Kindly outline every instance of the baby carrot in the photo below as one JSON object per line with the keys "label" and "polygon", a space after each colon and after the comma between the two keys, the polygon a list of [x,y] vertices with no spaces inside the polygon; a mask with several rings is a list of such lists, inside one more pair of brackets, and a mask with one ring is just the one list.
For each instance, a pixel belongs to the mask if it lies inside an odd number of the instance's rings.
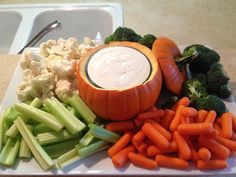
{"label": "baby carrot", "polygon": [[146,151],[147,147],[147,146],[148,145],[143,142],[135,142],[133,139],[132,142],[134,146],[138,151],[138,152],[142,152]]}
{"label": "baby carrot", "polygon": [[144,131],[139,130],[141,131],[139,131],[133,136],[132,141],[138,143],[142,143],[145,138],[145,136],[143,132]]}
{"label": "baby carrot", "polygon": [[210,160],[211,156],[211,152],[206,148],[205,147],[201,147],[198,151],[198,156],[201,160],[206,161],[206,160]]}
{"label": "baby carrot", "polygon": [[192,142],[189,138],[190,137],[186,138],[186,140],[188,144],[191,151],[191,158],[194,162],[198,160],[199,159],[198,154],[198,153]]}
{"label": "baby carrot", "polygon": [[152,112],[157,110],[158,109],[154,106],[152,106],[148,111],[148,112]]}
{"label": "baby carrot", "polygon": [[210,138],[214,138],[218,136],[218,134],[219,134],[217,129],[213,129],[213,130],[210,134],[206,134],[206,136],[208,136]]}
{"label": "baby carrot", "polygon": [[221,159],[227,159],[229,157],[230,153],[229,149],[215,140],[206,136],[200,135],[199,138],[199,143],[202,147],[206,147],[212,154],[212,155],[216,155],[215,156],[220,158]]}
{"label": "baby carrot", "polygon": [[199,110],[197,115],[196,120],[195,122],[197,123],[201,123],[204,122],[206,117],[208,113],[208,111],[204,110]]}
{"label": "baby carrot", "polygon": [[181,116],[181,124],[189,124],[190,122],[190,117],[188,116]]}
{"label": "baby carrot", "polygon": [[161,119],[161,125],[167,130],[169,130],[170,124],[173,118],[174,118],[175,112],[174,111],[169,109],[165,109],[165,113],[163,117]]}
{"label": "baby carrot", "polygon": [[127,161],[128,163],[128,153],[136,151],[135,150],[135,149],[133,145],[130,145],[126,147],[117,153],[113,156],[112,157],[112,161],[115,166],[115,167],[119,168],[124,166]]}
{"label": "baby carrot", "polygon": [[197,163],[197,168],[200,170],[214,170],[223,169],[228,167],[228,164],[226,160],[207,160],[209,161],[198,160]]}
{"label": "baby carrot", "polygon": [[175,111],[181,106],[182,106],[186,107],[190,105],[190,99],[187,97],[183,97],[177,101],[172,107],[171,109]]}
{"label": "baby carrot", "polygon": [[163,149],[168,148],[169,144],[170,144],[168,140],[160,133],[150,124],[149,123],[145,123],[142,127],[143,128],[141,128],[144,134],[160,148]]}
{"label": "baby carrot", "polygon": [[222,120],[222,136],[226,138],[230,138],[231,137],[233,132],[232,125],[232,114],[229,112],[225,112],[227,113],[223,113],[221,118]]}
{"label": "baby carrot", "polygon": [[236,131],[236,117],[234,116],[232,116],[232,126],[234,131]]}
{"label": "baby carrot", "polygon": [[182,114],[180,115],[187,117],[185,116],[189,117],[193,117],[197,116],[197,112],[198,113],[196,109],[191,107],[183,107],[185,108],[181,109],[180,113]]}
{"label": "baby carrot", "polygon": [[209,134],[213,131],[213,125],[209,123],[194,123],[190,124],[180,124],[178,127],[178,131],[180,134],[191,135]]}
{"label": "baby carrot", "polygon": [[153,169],[157,168],[157,162],[148,158],[145,157],[141,155],[137,154],[133,152],[130,152],[128,155],[128,156],[130,160],[134,165],[148,169]]}
{"label": "baby carrot", "polygon": [[188,145],[186,140],[185,140],[183,136],[181,136],[179,132],[175,131],[174,134],[174,139],[177,145],[179,152],[180,159],[181,158],[185,160],[189,160],[191,157],[191,151]]}
{"label": "baby carrot", "polygon": [[160,166],[175,168],[180,169],[187,169],[189,165],[188,161],[184,160],[180,158],[173,157],[165,155],[157,155],[156,158],[157,164]]}
{"label": "baby carrot", "polygon": [[231,136],[230,140],[236,141],[236,133],[234,132],[233,131],[232,138]]}
{"label": "baby carrot", "polygon": [[125,145],[126,147],[131,140],[132,136],[132,134],[131,133],[127,133],[123,135],[113,146],[109,148],[107,152],[110,157],[111,157],[124,148],[125,148]]}
{"label": "baby carrot", "polygon": [[236,142],[226,138],[217,136],[215,139],[220,143],[227,147],[228,149],[232,151],[236,151]]}
{"label": "baby carrot", "polygon": [[219,137],[220,136],[224,136],[222,134],[222,130],[220,126],[216,123],[213,124],[214,130],[215,128],[218,132]]}
{"label": "baby carrot", "polygon": [[134,124],[133,121],[121,121],[119,122],[113,122],[109,123],[106,125],[106,129],[107,129],[114,132],[122,132],[126,130],[130,130],[134,128]]}
{"label": "baby carrot", "polygon": [[151,119],[149,119],[144,122],[149,123],[160,133],[168,140],[172,139],[171,138],[171,133],[168,131],[163,127],[159,124]]}
{"label": "baby carrot", "polygon": [[170,126],[170,130],[173,131],[177,130],[177,128],[181,121],[181,115],[182,117],[181,113],[181,109],[185,108],[184,107],[183,105],[180,105],[176,111],[176,113],[174,117],[171,122]]}
{"label": "baby carrot", "polygon": [[158,110],[150,112],[148,112],[140,113],[137,117],[137,119],[145,120],[148,119],[155,119],[153,120],[160,119],[162,116],[163,118],[164,112],[164,111],[165,110],[159,109]]}
{"label": "baby carrot", "polygon": [[214,110],[210,110],[212,111],[209,111],[204,121],[204,123],[214,123],[215,119],[217,115],[215,111]]}

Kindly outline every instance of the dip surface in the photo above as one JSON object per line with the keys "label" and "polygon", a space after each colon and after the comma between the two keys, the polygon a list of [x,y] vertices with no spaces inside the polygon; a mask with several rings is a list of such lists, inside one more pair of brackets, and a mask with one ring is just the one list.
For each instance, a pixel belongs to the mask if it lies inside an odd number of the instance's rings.
{"label": "dip surface", "polygon": [[145,82],[149,77],[151,70],[151,66],[148,60],[144,54],[135,49],[129,47],[117,46],[112,46],[105,48],[101,49],[91,56],[90,60],[88,61],[87,68],[87,72],[88,76],[93,83],[97,86],[106,89],[121,89],[133,87],[141,84]]}

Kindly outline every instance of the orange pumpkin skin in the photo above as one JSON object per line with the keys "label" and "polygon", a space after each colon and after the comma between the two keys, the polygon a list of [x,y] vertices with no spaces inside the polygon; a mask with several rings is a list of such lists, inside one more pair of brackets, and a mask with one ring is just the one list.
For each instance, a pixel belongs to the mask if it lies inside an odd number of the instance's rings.
{"label": "orange pumpkin skin", "polygon": [[[137,43],[129,42],[114,42],[107,45],[100,46],[91,50],[85,55],[81,58],[77,70],[77,87],[79,91],[80,96],[88,106],[91,109],[100,117],[104,119],[116,121],[128,120],[134,118],[138,114],[147,110],[153,106],[159,97],[162,85],[162,78],[160,69],[155,57],[152,53],[151,50]],[[86,67],[86,63],[92,54],[101,49],[108,46],[122,46],[131,47],[140,51],[148,58],[152,66],[151,74],[148,80],[144,83],[140,85],[122,90],[109,90],[98,88],[91,84],[86,76],[85,71]]]}

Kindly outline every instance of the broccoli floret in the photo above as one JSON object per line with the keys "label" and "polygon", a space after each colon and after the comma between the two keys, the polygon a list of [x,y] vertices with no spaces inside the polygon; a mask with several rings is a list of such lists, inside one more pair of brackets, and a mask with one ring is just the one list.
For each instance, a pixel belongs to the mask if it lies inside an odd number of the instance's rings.
{"label": "broccoli floret", "polygon": [[205,74],[199,73],[200,74],[195,74],[193,75],[193,79],[199,80],[203,85],[206,89],[206,91],[208,87],[207,84],[207,78]]}
{"label": "broccoli floret", "polygon": [[139,43],[146,46],[151,49],[152,49],[152,46],[155,40],[156,40],[156,36],[155,36],[151,34],[147,34],[143,36],[138,42]]}
{"label": "broccoli floret", "polygon": [[202,73],[206,74],[208,71],[211,65],[219,61],[220,59],[220,57],[218,53],[213,50],[208,48],[203,45],[198,44],[194,44],[190,46],[189,46],[184,49],[183,56],[188,53],[188,52],[191,48],[195,48],[197,50],[198,56],[191,62],[190,63],[189,68],[192,73]]}
{"label": "broccoli floret", "polygon": [[125,41],[136,42],[141,39],[141,36],[131,29],[126,27],[118,27],[112,35],[108,36],[105,40],[105,44],[107,44],[113,41]]}
{"label": "broccoli floret", "polygon": [[231,95],[229,87],[227,86],[229,79],[229,78],[225,72],[222,65],[218,63],[214,63],[216,64],[213,64],[207,74],[207,81],[209,90],[212,94],[222,97],[220,98],[224,98],[230,95]]}
{"label": "broccoli floret", "polygon": [[196,100],[195,104],[195,108],[199,110],[203,109],[206,110],[210,111],[211,110],[215,110],[218,116],[220,116],[226,111],[226,107],[224,103],[219,97],[212,95],[208,95],[207,97],[203,97]]}
{"label": "broccoli floret", "polygon": [[195,79],[192,79],[188,80],[184,83],[183,88],[183,95],[189,97],[192,102],[196,102],[194,101],[200,98],[205,97],[208,95],[207,92],[206,88],[204,86],[199,80]]}

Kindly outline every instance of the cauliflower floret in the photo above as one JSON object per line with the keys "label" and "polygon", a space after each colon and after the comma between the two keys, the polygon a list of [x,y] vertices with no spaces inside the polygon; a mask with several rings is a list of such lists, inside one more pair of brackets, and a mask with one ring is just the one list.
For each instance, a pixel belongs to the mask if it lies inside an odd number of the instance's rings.
{"label": "cauliflower floret", "polygon": [[35,97],[40,97],[40,94],[37,89],[36,89],[32,86],[30,82],[21,82],[16,89],[16,92],[18,99],[24,102],[25,101],[31,100]]}
{"label": "cauliflower floret", "polygon": [[76,62],[78,61],[74,60],[47,60],[47,64],[48,70],[52,72],[53,73],[57,76],[57,80],[62,79],[68,78],[73,79],[75,76],[76,66]]}
{"label": "cauliflower floret", "polygon": [[56,85],[56,87],[55,92],[58,98],[62,101],[66,102],[66,99],[71,96],[72,96],[72,94],[77,92],[76,87],[76,83],[74,81],[64,80],[59,80]]}
{"label": "cauliflower floret", "polygon": [[96,45],[94,41],[87,37],[85,37],[83,41],[83,43],[81,43],[78,47],[79,52],[80,56],[82,56],[87,53],[89,49],[96,47]]}

